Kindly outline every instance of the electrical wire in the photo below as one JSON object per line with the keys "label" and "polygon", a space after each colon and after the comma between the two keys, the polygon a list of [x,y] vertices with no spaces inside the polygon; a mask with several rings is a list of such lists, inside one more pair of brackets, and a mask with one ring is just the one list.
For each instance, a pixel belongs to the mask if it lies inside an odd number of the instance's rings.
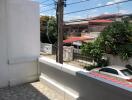
{"label": "electrical wire", "polygon": [[42,4],[48,2],[50,0],[46,0],[41,2],[39,3]]}
{"label": "electrical wire", "polygon": [[56,1],[55,0],[51,0],[55,3],[44,4],[42,4],[46,2],[39,3],[43,6],[41,7],[49,7],[55,5]]}
{"label": "electrical wire", "polygon": [[76,13],[82,12],[95,9],[100,8],[106,7],[114,5],[123,3],[132,1],[132,0],[123,0],[125,1],[116,2],[111,4],[101,5],[103,6],[98,6],[86,9],[76,11],[70,12],[63,14],[66,15]]}
{"label": "electrical wire", "polygon": [[[66,13],[63,15],[68,15],[69,14],[82,12],[95,9],[100,8],[106,7],[118,4],[132,1],[132,0],[126,0],[118,2],[117,2],[110,4],[108,4],[100,6],[90,8],[76,11]],[[80,2],[81,3],[80,1],[78,2],[69,3],[68,5],[76,4]],[[46,12],[54,9],[48,9],[50,10],[42,11],[41,10],[41,14],[42,12]],[[88,1],[90,0],[86,0],[84,2]],[[82,2],[83,2],[83,1],[82,0]],[[52,4],[53,4],[53,3],[52,2]]]}
{"label": "electrical wire", "polygon": [[67,5],[72,5],[81,3],[86,2],[91,0],[83,0],[79,1],[70,3],[65,4]]}
{"label": "electrical wire", "polygon": [[55,5],[54,3],[48,3],[50,4],[44,4],[43,6],[43,3],[41,7],[49,7]]}
{"label": "electrical wire", "polygon": [[[90,1],[91,0],[84,0],[75,2],[69,3],[65,4],[69,6],[72,5],[77,4]],[[55,3],[51,3],[46,5],[44,5],[41,7],[53,6],[56,2],[57,1],[53,0]]]}
{"label": "electrical wire", "polygon": [[47,12],[52,10],[56,10],[54,6],[53,8],[47,10],[41,11],[40,12],[40,13]]}

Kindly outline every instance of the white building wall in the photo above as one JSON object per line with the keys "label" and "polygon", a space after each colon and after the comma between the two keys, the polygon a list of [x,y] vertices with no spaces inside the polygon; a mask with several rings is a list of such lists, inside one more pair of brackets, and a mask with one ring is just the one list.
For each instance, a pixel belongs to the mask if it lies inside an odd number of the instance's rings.
{"label": "white building wall", "polygon": [[5,21],[6,17],[6,13],[5,15],[6,8],[5,7],[6,3],[5,0],[0,0],[0,87],[3,87],[8,85],[8,72],[7,57],[7,44],[6,46],[7,42],[7,39],[5,37],[7,36],[6,32],[7,34],[6,30],[7,26],[6,28],[6,19]]}
{"label": "white building wall", "polygon": [[[1,67],[2,64],[0,63],[0,71],[4,72],[2,73],[0,73],[0,80],[2,79],[6,80],[6,83],[8,83],[4,86],[7,86],[7,84],[13,85],[28,82],[33,81],[37,79],[38,79],[38,72],[37,59],[39,55],[40,49],[40,38],[39,12],[39,6],[37,3],[27,0],[0,0],[0,5],[1,9],[6,9],[4,10],[3,11],[3,17],[1,14],[2,11],[0,10],[0,20],[2,23],[0,22],[0,46],[4,47],[3,48],[3,52],[0,52],[0,62],[5,63],[4,64],[4,69],[6,70],[3,70],[3,66]],[[2,85],[2,83],[0,83],[0,88]],[[6,74],[6,76],[4,76],[2,75]],[[1,36],[2,34],[4,36],[2,37]],[[3,40],[2,42],[1,37]],[[2,28],[1,26],[2,24]]]}

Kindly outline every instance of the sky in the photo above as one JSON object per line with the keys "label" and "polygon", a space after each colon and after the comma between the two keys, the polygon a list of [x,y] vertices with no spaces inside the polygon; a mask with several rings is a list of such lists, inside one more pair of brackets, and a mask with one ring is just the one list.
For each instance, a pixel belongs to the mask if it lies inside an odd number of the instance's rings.
{"label": "sky", "polygon": [[[71,5],[67,5],[64,9],[64,19],[65,21],[77,19],[88,18],[104,14],[122,13],[123,14],[131,14],[132,12],[132,1],[124,3],[118,4],[112,6],[96,9],[86,11],[82,12],[69,14],[65,15],[65,13],[86,9],[98,6],[106,5],[111,4],[117,2],[124,1],[126,0],[89,0],[89,1],[78,3],[80,4]],[[39,2],[40,4],[40,15],[44,15],[55,16],[56,13],[54,8],[55,7],[54,2],[54,0],[33,0]],[[67,4],[80,1],[86,1],[84,0],[67,0],[66,2]],[[48,5],[51,4],[50,6],[45,6]],[[53,9],[52,11],[49,9]]]}

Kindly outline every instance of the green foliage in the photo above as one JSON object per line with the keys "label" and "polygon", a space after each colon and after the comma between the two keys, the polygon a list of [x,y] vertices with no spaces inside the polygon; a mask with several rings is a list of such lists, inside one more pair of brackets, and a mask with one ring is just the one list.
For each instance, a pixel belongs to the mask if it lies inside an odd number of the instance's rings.
{"label": "green foliage", "polygon": [[97,66],[93,65],[88,65],[90,66],[85,66],[84,69],[89,70],[89,71],[95,68],[97,68]]}
{"label": "green foliage", "polygon": [[130,58],[131,56],[132,58],[132,24],[127,21],[128,20],[124,20],[121,22],[114,22],[104,29],[104,30],[97,39],[97,40],[92,43],[88,43],[82,46],[81,51],[82,49],[82,54],[84,54],[88,56],[93,58],[96,63],[97,61],[97,65],[88,66],[84,67],[89,70],[95,68],[99,67],[106,66],[108,65],[108,61],[103,59],[102,60],[103,54],[110,54],[119,56],[124,60],[126,60]]}
{"label": "green foliage", "polygon": [[125,20],[121,22],[115,22],[113,23],[104,30],[98,38],[97,40],[100,44],[101,50],[105,51],[104,52],[104,53],[113,54],[111,55],[116,55],[120,56],[123,60],[129,59],[127,58],[132,57],[132,25],[127,21]]}
{"label": "green foliage", "polygon": [[49,22],[49,16],[41,16],[40,19],[40,29],[41,33],[46,33],[47,29],[46,25],[47,25],[48,20]]}
{"label": "green foliage", "polygon": [[97,42],[93,42],[93,44],[91,41],[90,43],[86,43],[88,44],[82,46],[82,52],[83,54],[92,58],[96,61],[99,61],[102,56],[102,52],[103,53],[98,43]]}
{"label": "green foliage", "polygon": [[51,42],[54,43],[57,41],[57,26],[56,19],[53,17],[51,17],[48,22],[48,34]]}
{"label": "green foliage", "polygon": [[81,51],[82,49],[82,54],[83,54],[92,58],[92,59],[98,64],[94,65],[87,66],[84,68],[89,70],[94,68],[107,66],[109,62],[108,61],[107,59],[102,59],[103,55],[103,50],[101,50],[100,46],[98,41],[93,42],[87,43],[87,44],[82,46]]}
{"label": "green foliage", "polygon": [[89,70],[91,70],[95,68],[104,67],[109,65],[109,61],[105,59],[100,59],[97,63],[97,64],[85,66],[84,69]]}
{"label": "green foliage", "polygon": [[45,16],[41,16],[40,19],[40,24],[41,38],[41,42],[44,43],[53,43],[54,44],[57,40],[57,27],[56,18],[54,17]]}

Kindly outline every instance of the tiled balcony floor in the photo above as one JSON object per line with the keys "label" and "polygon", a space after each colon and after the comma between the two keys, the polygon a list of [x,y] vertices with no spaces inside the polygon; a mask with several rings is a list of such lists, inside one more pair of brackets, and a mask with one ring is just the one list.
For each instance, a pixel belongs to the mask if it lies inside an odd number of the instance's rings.
{"label": "tiled balcony floor", "polygon": [[62,97],[53,90],[48,87],[43,85],[39,82],[34,82],[36,83],[30,83],[17,86],[9,88],[6,88],[0,89],[0,100],[63,100],[63,97]]}

